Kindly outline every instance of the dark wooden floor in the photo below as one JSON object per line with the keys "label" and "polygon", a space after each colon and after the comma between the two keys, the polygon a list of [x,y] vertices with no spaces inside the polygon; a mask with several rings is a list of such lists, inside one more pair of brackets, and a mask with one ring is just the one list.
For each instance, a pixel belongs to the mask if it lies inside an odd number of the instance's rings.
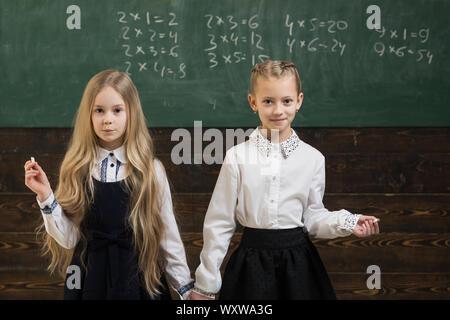
{"label": "dark wooden floor", "polygon": [[[375,215],[381,219],[381,234],[368,238],[347,237],[330,240],[313,240],[329,273],[339,299],[450,299],[450,128],[295,128],[300,138],[320,150],[326,156],[326,192],[324,202],[328,209],[333,210],[344,208],[354,213]],[[52,187],[56,186],[59,166],[71,134],[71,129],[0,128],[0,299],[62,299],[63,279],[49,275],[46,270],[47,260],[40,256],[34,230],[41,218],[34,196],[24,184],[23,164],[33,155],[49,176]],[[165,166],[172,185],[174,205],[191,272],[196,270],[202,245],[202,225],[205,212],[221,165],[173,165],[169,154],[176,142],[170,142],[172,128],[150,129],[155,142],[157,154]],[[365,271],[372,264],[381,268],[381,289],[369,290],[365,284],[369,275]],[[241,234],[237,232],[233,238],[231,249],[236,247]],[[192,133],[194,128],[186,128]]]}

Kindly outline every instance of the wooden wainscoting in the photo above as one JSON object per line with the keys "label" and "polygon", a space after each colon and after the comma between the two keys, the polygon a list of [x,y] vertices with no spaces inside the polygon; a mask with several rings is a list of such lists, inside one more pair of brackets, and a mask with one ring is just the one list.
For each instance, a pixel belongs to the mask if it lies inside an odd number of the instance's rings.
{"label": "wooden wainscoting", "polygon": [[[450,299],[450,128],[295,128],[301,139],[321,151],[326,158],[326,189],[324,204],[330,210],[346,209],[354,213],[381,217],[381,234],[368,238],[347,237],[330,240],[313,239],[332,281],[339,299]],[[0,299],[62,299],[63,280],[46,272],[48,259],[41,257],[34,230],[42,218],[33,194],[24,184],[23,164],[33,155],[47,173],[53,188],[57,182],[58,170],[71,135],[71,128],[0,128]],[[171,160],[170,151],[179,142],[171,141],[172,128],[152,128],[150,131],[153,137],[157,156],[164,164],[172,186],[174,206],[191,271],[194,272],[199,263],[199,256],[202,246],[202,227],[204,217],[221,165],[191,164],[174,165]],[[381,268],[381,289],[368,289],[366,283],[369,276],[366,271],[371,264]],[[232,240],[231,249],[224,262],[238,243],[241,235],[239,228]],[[194,128],[185,128],[192,133]],[[205,147],[210,142],[202,142]]]}

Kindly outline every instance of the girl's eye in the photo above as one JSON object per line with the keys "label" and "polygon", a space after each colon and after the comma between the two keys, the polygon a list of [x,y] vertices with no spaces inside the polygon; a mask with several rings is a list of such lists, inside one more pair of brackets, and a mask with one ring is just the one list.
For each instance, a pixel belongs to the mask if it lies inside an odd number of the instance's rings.
{"label": "girl's eye", "polygon": [[94,112],[97,113],[103,112],[103,110],[101,109],[95,109]]}
{"label": "girl's eye", "polygon": [[119,113],[120,111],[121,113],[122,109],[118,108],[114,110],[116,111],[115,112]]}

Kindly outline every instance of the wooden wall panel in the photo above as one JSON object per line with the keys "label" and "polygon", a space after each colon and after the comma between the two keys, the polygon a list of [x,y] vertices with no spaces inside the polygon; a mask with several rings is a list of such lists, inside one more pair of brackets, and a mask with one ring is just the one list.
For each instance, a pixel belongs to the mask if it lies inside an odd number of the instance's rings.
{"label": "wooden wall panel", "polygon": [[[329,240],[313,239],[340,299],[450,299],[450,257],[449,253],[450,239],[450,128],[295,128],[300,138],[320,150],[326,158],[327,185],[324,203],[329,210],[347,209],[352,212],[381,217],[381,234],[363,239],[354,236]],[[24,185],[23,165],[31,156],[35,157],[48,173],[53,187],[57,184],[58,169],[71,136],[71,129],[49,128],[24,129],[20,128],[0,128],[0,299],[62,299],[63,280],[46,272],[48,259],[41,256],[34,231],[42,219],[34,195]],[[186,250],[188,263],[193,274],[199,262],[199,256],[202,246],[202,229],[204,217],[221,165],[173,165],[169,153],[178,142],[170,141],[172,128],[154,128],[150,130],[154,140],[156,153],[165,165],[172,187],[174,207]],[[369,275],[365,272],[369,265],[378,265],[381,270],[381,289],[369,290],[365,284]],[[239,226],[233,238],[225,262],[239,243],[242,230]],[[185,128],[192,133],[194,128]],[[202,142],[205,147],[210,142]],[[220,130],[225,134],[226,128]]]}
{"label": "wooden wall panel", "polygon": [[[326,193],[324,199],[325,206],[330,210],[337,210],[344,208],[351,212],[367,215],[374,215],[382,219],[380,227],[383,232],[450,232],[450,225],[447,220],[450,213],[449,195],[443,194],[348,194]],[[0,193],[0,232],[14,231],[19,232],[33,232],[41,222],[41,215],[33,193]],[[179,223],[179,227],[182,232],[202,232],[203,220],[211,197],[211,193],[174,193],[172,196],[176,217]]]}
{"label": "wooden wall panel", "polygon": [[[448,184],[450,177],[450,160],[447,154],[407,154],[365,155],[331,154],[326,156],[326,166],[327,192],[341,193],[431,193],[450,192]],[[63,154],[35,154],[29,153],[28,155],[18,154],[12,154],[0,155],[0,192],[24,192],[28,191],[21,178],[24,176],[23,165],[33,155],[47,174],[52,187],[56,186],[59,166],[63,158]],[[158,158],[162,161],[175,191],[181,193],[210,193],[214,187],[220,168],[219,164],[208,165],[204,164],[192,164],[174,165],[171,161],[170,154],[157,154]]]}

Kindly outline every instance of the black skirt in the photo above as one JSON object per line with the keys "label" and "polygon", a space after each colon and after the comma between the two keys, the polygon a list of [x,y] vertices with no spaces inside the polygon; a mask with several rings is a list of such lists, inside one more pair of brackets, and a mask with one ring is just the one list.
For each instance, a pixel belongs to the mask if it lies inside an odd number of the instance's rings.
{"label": "black skirt", "polygon": [[316,248],[302,228],[286,229],[255,229],[245,227],[243,233],[241,243],[231,256],[225,270],[219,300],[250,300],[269,299],[273,300],[290,299],[336,299],[333,288]]}

